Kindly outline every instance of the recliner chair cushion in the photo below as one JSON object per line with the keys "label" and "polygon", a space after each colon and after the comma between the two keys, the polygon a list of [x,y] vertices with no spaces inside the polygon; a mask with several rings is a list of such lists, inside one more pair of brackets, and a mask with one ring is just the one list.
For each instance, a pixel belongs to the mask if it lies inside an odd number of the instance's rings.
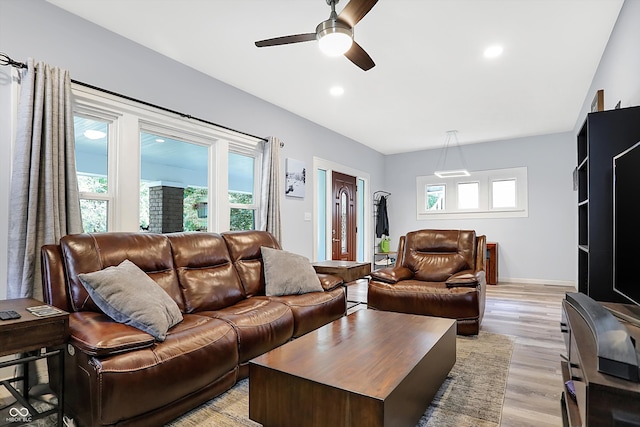
{"label": "recliner chair cushion", "polygon": [[411,256],[416,259],[415,265],[417,265],[419,269],[414,272],[414,279],[431,282],[444,282],[453,274],[467,267],[467,265],[463,258],[457,254],[445,254],[431,255],[427,257],[421,257],[418,253]]}
{"label": "recliner chair cushion", "polygon": [[475,263],[475,243],[476,237],[474,231],[454,230],[419,230],[406,234],[404,265],[414,272],[414,279],[433,282],[444,282],[452,275],[460,271],[468,269]]}

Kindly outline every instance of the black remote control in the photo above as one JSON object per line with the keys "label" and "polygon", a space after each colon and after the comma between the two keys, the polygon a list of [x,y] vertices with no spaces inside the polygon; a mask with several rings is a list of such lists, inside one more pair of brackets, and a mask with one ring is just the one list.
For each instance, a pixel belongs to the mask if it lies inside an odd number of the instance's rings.
{"label": "black remote control", "polygon": [[9,311],[0,311],[0,320],[4,320],[17,319],[21,317],[21,315],[15,311],[11,310],[7,310]]}

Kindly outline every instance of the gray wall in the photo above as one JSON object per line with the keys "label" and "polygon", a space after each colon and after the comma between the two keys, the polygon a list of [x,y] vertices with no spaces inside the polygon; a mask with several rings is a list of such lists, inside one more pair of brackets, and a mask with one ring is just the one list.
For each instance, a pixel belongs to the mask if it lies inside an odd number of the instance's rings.
{"label": "gray wall", "polygon": [[620,99],[622,107],[640,105],[640,25],[640,0],[626,0],[579,113],[573,131],[566,133],[521,139],[514,141],[497,141],[463,147],[466,162],[471,170],[527,166],[529,189],[529,218],[466,220],[442,220],[420,221],[416,220],[415,191],[415,176],[432,173],[439,154],[436,150],[387,156],[384,189],[393,193],[389,201],[389,210],[392,236],[397,243],[397,236],[411,229],[431,227],[436,228],[473,228],[486,235],[489,240],[499,242],[500,261],[499,270],[500,278],[534,280],[548,282],[565,281],[576,282],[577,272],[577,195],[572,190],[572,172],[576,162],[576,135],[590,109],[592,99],[598,89],[605,89],[605,109],[612,109]]}
{"label": "gray wall", "polygon": [[[397,244],[398,237],[408,231],[423,228],[448,229],[475,229],[477,233],[486,235],[488,241],[498,242],[500,279],[544,281],[550,283],[574,282],[576,266],[574,259],[576,235],[576,223],[574,211],[575,199],[572,188],[572,173],[575,156],[574,149],[574,136],[570,133],[558,134],[462,146],[462,152],[469,170],[476,171],[527,166],[528,175],[528,218],[428,220],[416,220],[416,176],[433,174],[440,154],[440,149],[387,156],[385,189],[392,193],[388,205],[391,227],[392,246]],[[453,153],[448,157],[457,160],[457,153]]]}
{"label": "gray wall", "polygon": [[[62,10],[42,0],[0,0],[0,50],[17,60],[24,61],[30,57],[70,70],[72,79],[123,94],[258,136],[277,136],[286,143],[282,153],[282,168],[284,172],[284,159],[288,157],[303,161],[311,171],[314,156],[370,173],[372,192],[380,187],[385,156],[361,144],[176,62]],[[11,105],[10,67],[0,67],[0,299],[5,297],[6,275],[7,237],[11,132]],[[313,221],[304,221],[304,212],[313,212],[312,188],[315,184],[310,172],[305,199],[285,199],[282,208],[283,248],[312,258]]]}
{"label": "gray wall", "polygon": [[599,89],[604,89],[604,109],[613,109],[620,100],[622,107],[636,106],[640,104],[640,0],[625,0],[617,21],[593,79],[592,84],[586,95],[581,112],[577,119],[574,129],[574,135],[578,132],[584,122],[594,96]]}

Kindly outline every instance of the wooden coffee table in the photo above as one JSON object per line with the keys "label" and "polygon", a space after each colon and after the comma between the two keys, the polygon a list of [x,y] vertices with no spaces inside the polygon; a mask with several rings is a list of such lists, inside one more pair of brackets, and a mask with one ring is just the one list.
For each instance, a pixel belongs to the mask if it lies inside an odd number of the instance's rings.
{"label": "wooden coffee table", "polygon": [[373,310],[359,310],[254,359],[250,363],[249,398],[249,418],[266,426],[314,426],[319,427],[362,426],[415,426],[445,379],[456,360],[456,320]]}

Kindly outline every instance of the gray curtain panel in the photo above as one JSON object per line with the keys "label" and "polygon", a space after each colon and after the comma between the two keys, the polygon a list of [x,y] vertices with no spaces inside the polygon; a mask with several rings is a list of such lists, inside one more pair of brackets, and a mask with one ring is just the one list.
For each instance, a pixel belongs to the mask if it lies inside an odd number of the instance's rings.
{"label": "gray curtain panel", "polygon": [[281,243],[281,226],[280,207],[281,203],[280,170],[280,147],[281,141],[275,137],[269,137],[264,144],[261,187],[261,196],[260,217],[261,229],[269,232],[274,236],[277,241]]}
{"label": "gray curtain panel", "polygon": [[41,62],[36,63],[30,58],[27,62],[27,69],[22,71],[18,112],[18,123],[12,170],[11,193],[9,218],[7,299],[29,297],[42,300],[43,296],[41,283],[40,260],[40,247],[45,244],[57,243],[63,235],[82,232],[79,197],[75,162],[73,116],[71,93],[71,80],[68,72]]}

